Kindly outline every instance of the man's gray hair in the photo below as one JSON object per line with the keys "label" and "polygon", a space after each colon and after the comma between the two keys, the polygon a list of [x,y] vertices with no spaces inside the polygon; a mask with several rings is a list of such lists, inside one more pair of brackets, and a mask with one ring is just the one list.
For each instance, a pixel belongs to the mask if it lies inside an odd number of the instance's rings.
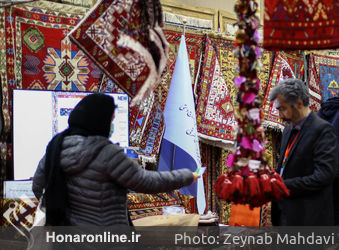
{"label": "man's gray hair", "polygon": [[300,98],[303,101],[303,105],[307,107],[308,105],[309,107],[309,91],[304,82],[298,79],[294,79],[290,78],[291,79],[286,79],[281,81],[270,91],[269,98],[270,101],[274,101],[278,96],[278,95],[282,95],[285,101],[291,105],[294,106]]}

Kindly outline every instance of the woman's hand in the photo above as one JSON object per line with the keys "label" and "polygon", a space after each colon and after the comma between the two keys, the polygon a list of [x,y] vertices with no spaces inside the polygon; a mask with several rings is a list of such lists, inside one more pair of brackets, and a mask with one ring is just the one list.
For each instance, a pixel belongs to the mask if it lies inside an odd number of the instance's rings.
{"label": "woman's hand", "polygon": [[195,183],[197,179],[201,177],[202,176],[194,172],[192,172],[194,179],[192,183],[192,184]]}

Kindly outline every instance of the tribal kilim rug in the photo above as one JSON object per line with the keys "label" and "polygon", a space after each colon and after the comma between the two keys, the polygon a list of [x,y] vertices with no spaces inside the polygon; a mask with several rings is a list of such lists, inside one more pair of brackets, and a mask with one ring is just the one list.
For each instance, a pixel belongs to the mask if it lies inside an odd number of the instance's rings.
{"label": "tribal kilim rug", "polygon": [[238,105],[237,98],[237,94],[238,90],[234,83],[234,79],[237,75],[238,65],[238,59],[233,56],[233,49],[235,48],[234,41],[218,38],[209,38],[210,41],[215,50],[221,70],[223,76],[230,92],[230,97],[232,102],[235,109]]}
{"label": "tribal kilim rug", "polygon": [[322,102],[326,101],[328,98],[339,95],[339,57],[333,57],[321,55],[314,55],[314,59],[316,70],[319,80],[320,87],[322,92]]}
{"label": "tribal kilim rug", "polygon": [[315,65],[314,60],[314,56],[310,54],[309,63],[309,76],[308,85],[310,96],[310,108],[313,112],[317,113],[321,107],[322,97],[322,92],[320,88],[319,78],[317,74]]}
{"label": "tribal kilim rug", "polygon": [[165,36],[160,26],[161,8],[158,8],[154,1],[141,1],[137,0],[133,1],[125,0],[118,1],[110,0],[100,0],[82,20],[78,26],[74,29],[70,35],[71,40],[75,42],[100,68],[103,72],[118,84],[130,97],[135,97],[131,100],[137,104],[149,95],[159,81],[167,60],[168,46]]}
{"label": "tribal kilim rug", "polygon": [[282,131],[284,127],[283,123],[279,116],[278,110],[275,108],[274,103],[269,101],[269,94],[271,89],[278,84],[281,80],[289,78],[295,78],[294,73],[289,65],[280,53],[277,53],[273,65],[272,71],[265,95],[262,109],[264,114],[263,125],[262,126],[280,130]]}
{"label": "tribal kilim rug", "polygon": [[217,54],[210,39],[208,37],[205,44],[205,49],[203,57],[203,61],[200,74],[198,88],[198,103],[196,108],[197,126],[199,137],[211,144],[222,147],[232,147],[234,144],[236,122],[234,116],[234,110],[232,100],[230,96],[230,91],[223,76],[217,56]]}
{"label": "tribal kilim rug", "polygon": [[264,48],[268,49],[279,50],[278,51],[292,49],[296,50],[307,49],[326,49],[339,47],[339,2],[336,0],[284,0],[280,1],[276,0],[264,0]]}

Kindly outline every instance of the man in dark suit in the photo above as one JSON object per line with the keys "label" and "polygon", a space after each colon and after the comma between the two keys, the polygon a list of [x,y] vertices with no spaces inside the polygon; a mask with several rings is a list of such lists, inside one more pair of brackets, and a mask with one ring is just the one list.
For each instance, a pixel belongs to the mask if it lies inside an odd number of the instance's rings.
{"label": "man in dark suit", "polygon": [[283,200],[272,203],[272,222],[274,226],[328,226],[333,225],[333,210],[332,187],[336,169],[336,136],[332,125],[314,114],[309,108],[309,93],[307,88],[301,80],[295,79],[287,79],[282,81],[270,91],[270,100],[274,102],[279,114],[280,118],[287,123],[282,135],[282,140],[277,172],[282,176],[285,184],[290,191],[290,196]]}

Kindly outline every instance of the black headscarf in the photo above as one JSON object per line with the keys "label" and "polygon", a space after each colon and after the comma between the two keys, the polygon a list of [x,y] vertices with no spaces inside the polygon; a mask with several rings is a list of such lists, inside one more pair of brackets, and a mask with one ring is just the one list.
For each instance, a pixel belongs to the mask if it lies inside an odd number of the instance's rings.
{"label": "black headscarf", "polygon": [[55,226],[70,225],[66,215],[67,199],[67,178],[60,166],[60,161],[61,147],[64,137],[70,135],[84,135],[82,136],[98,135],[103,136],[108,138],[110,130],[111,121],[115,108],[114,99],[110,96],[104,94],[97,93],[86,96],[78,103],[71,113],[68,120],[69,127],[64,131],[56,135],[49,143],[46,150],[45,175],[45,191],[43,199],[44,199],[46,207],[46,225]]}
{"label": "black headscarf", "polygon": [[329,120],[338,113],[339,107],[339,96],[335,96],[328,99],[324,102],[321,104],[321,108],[318,113],[320,117],[325,118],[323,119]]}

